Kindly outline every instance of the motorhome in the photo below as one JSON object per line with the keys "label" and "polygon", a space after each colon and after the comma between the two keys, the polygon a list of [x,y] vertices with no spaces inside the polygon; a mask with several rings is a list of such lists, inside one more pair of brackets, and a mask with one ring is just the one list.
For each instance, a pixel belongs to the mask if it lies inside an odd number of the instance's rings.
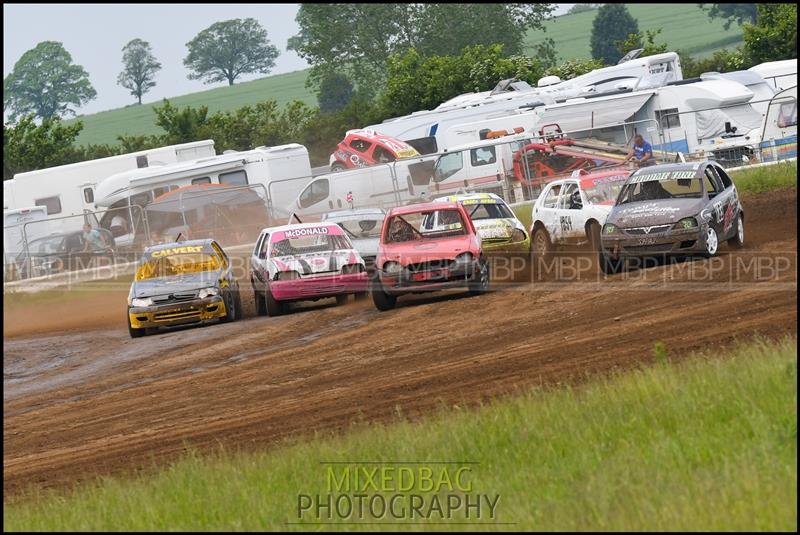
{"label": "motorhome", "polygon": [[758,74],[774,87],[779,90],[786,89],[797,85],[797,59],[767,62],[752,67],[748,70]]}
{"label": "motorhome", "polygon": [[27,225],[47,218],[47,208],[43,206],[31,206],[31,207],[3,210],[3,242],[4,264],[4,280],[12,275],[11,270],[20,254],[25,250],[27,241],[40,237],[47,233],[27,235],[38,230],[45,231],[44,227],[37,229],[38,225]]}
{"label": "motorhome", "polygon": [[4,181],[3,186],[3,206],[5,210],[37,206],[46,207],[48,219],[58,219],[96,209],[95,201],[97,184],[104,179],[117,173],[179,162],[214,155],[214,140],[204,140],[196,142],[175,145],[92,160],[16,174],[13,179]]}
{"label": "motorhome", "polygon": [[[96,206],[108,209],[100,221],[101,226],[112,230],[118,244],[130,244],[137,236],[137,230],[142,228],[143,208],[164,193],[189,185],[204,184],[226,184],[234,186],[255,186],[254,191],[264,196],[273,217],[279,218],[288,217],[287,208],[311,178],[312,174],[307,149],[298,143],[271,147],[259,147],[246,151],[227,151],[221,155],[169,165],[129,171],[110,176],[98,184],[96,190]],[[112,229],[113,218],[118,216],[124,218],[122,229]]]}
{"label": "motorhome", "polygon": [[641,89],[659,87],[683,79],[679,58],[676,53],[671,52],[640,58],[634,58],[614,66],[602,68],[566,81],[561,81],[558,77],[550,76],[540,79],[535,88],[524,82],[504,80],[492,91],[460,95],[443,103],[433,110],[418,111],[406,116],[387,120],[382,123],[364,127],[402,140],[414,147],[422,154],[428,154],[443,150],[446,146],[441,139],[442,133],[455,125],[492,119],[507,116],[521,110],[529,110],[542,105],[554,104],[568,98],[599,94],[611,91],[629,91],[635,88]]}
{"label": "motorhome", "polygon": [[761,142],[764,116],[749,103],[755,99],[754,93],[744,85],[731,79],[713,76],[699,81],[671,83],[663,87],[633,91],[620,91],[589,97],[572,98],[560,103],[539,106],[530,111],[454,126],[442,134],[443,145],[456,146],[480,140],[483,133],[496,130],[508,130],[519,127],[528,132],[537,132],[545,125],[557,125],[561,131],[574,138],[592,138],[623,145],[628,143],[636,131],[641,132],[657,150],[690,154],[710,154],[719,159],[731,158],[740,162],[742,157],[736,151],[746,153]]}
{"label": "motorhome", "polygon": [[763,133],[761,137],[761,161],[767,162],[797,157],[797,86],[795,85],[776,94],[766,114]]}

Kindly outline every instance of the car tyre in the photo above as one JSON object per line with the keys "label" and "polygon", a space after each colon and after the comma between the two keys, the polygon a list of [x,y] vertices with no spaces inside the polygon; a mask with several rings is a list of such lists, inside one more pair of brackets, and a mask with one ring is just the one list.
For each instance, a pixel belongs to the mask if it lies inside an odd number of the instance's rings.
{"label": "car tyre", "polygon": [[238,313],[238,308],[236,305],[236,298],[233,291],[229,290],[226,294],[226,298],[223,299],[226,309],[226,315],[219,320],[223,323],[231,322],[237,319]]}
{"label": "car tyre", "polygon": [[590,223],[587,229],[587,235],[592,251],[596,252],[600,252],[601,248],[601,229],[600,224],[594,221]]}
{"label": "car tyre", "polygon": [[490,271],[489,264],[483,256],[479,260],[479,266],[478,271],[474,274],[473,279],[468,284],[470,295],[478,295],[488,291],[490,283]]}
{"label": "car tyre", "polygon": [[533,259],[540,258],[545,261],[551,258],[553,250],[553,246],[548,233],[544,228],[539,228],[535,230],[532,238],[531,251]]}
{"label": "car tyre", "polygon": [[348,294],[341,294],[336,296],[336,302],[337,306],[345,305],[347,303],[348,299]]}
{"label": "car tyre", "polygon": [[266,312],[268,316],[278,316],[282,314],[286,311],[286,305],[279,301],[275,300],[270,291],[268,285],[267,285],[264,293],[264,297]]}
{"label": "car tyre", "polygon": [[242,307],[241,292],[238,285],[238,283],[234,292],[236,315],[234,319],[237,320],[242,319],[243,315],[243,309]]}
{"label": "car tyre", "polygon": [[735,232],[733,237],[729,239],[729,245],[734,248],[739,249],[744,246],[744,219],[740,212],[737,217],[736,227]]}
{"label": "car tyre", "polygon": [[384,291],[381,283],[378,277],[375,277],[371,289],[373,303],[379,311],[387,311],[392,309],[396,306],[397,296],[388,294]]}
{"label": "car tyre", "polygon": [[331,165],[330,169],[332,173],[340,172],[343,171],[347,170],[347,167],[343,164],[342,163],[338,161]]}
{"label": "car tyre", "polygon": [[716,255],[719,247],[719,239],[718,235],[716,231],[713,227],[709,226],[706,232],[705,247],[704,256],[708,258],[712,257]]}
{"label": "car tyre", "polygon": [[256,312],[258,316],[264,316],[267,314],[266,305],[265,301],[264,294],[260,292],[256,289],[255,285],[253,285],[253,290]]}
{"label": "car tyre", "polygon": [[622,270],[623,262],[620,258],[614,258],[600,251],[598,255],[599,262],[601,271],[607,275],[612,275],[618,273]]}
{"label": "car tyre", "polygon": [[137,338],[142,337],[146,335],[146,329],[137,328],[133,328],[130,321],[130,316],[128,316],[128,327],[131,338]]}

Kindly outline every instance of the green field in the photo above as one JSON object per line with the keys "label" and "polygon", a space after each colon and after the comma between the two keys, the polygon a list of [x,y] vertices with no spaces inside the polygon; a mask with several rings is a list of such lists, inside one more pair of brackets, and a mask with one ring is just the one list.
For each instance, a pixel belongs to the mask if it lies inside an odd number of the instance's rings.
{"label": "green field", "polygon": [[[261,101],[275,99],[280,106],[296,99],[302,101],[311,106],[316,106],[316,96],[304,86],[309,70],[304,70],[259,79],[168,99],[175,106],[182,107],[187,106],[198,107],[204,105],[208,107],[210,112],[231,110]],[[78,139],[78,144],[117,144],[117,135],[130,135],[163,134],[163,130],[154,124],[155,116],[152,110],[154,106],[161,105],[161,101],[106,111],[84,116],[64,122],[68,124],[78,119],[83,122],[84,127]]]}
{"label": "green field", "polygon": [[[579,387],[542,387],[472,409],[453,406],[415,422],[404,419],[385,425],[358,424],[345,434],[319,436],[257,453],[220,452],[209,456],[192,454],[165,469],[146,475],[110,479],[66,493],[32,492],[25,497],[5,498],[4,530],[195,530],[377,529],[375,524],[344,524],[335,512],[329,521],[324,511],[298,514],[299,495],[354,495],[331,486],[327,471],[335,461],[365,467],[359,461],[416,463],[442,474],[435,461],[449,462],[451,479],[458,468],[470,467],[461,483],[461,496],[482,494],[497,499],[493,518],[484,510],[481,522],[507,522],[498,528],[522,530],[796,530],[797,520],[797,358],[796,337],[774,342],[755,340],[708,354],[694,354],[676,363],[662,345],[643,355],[641,368],[595,379]],[[437,495],[415,484],[396,491],[396,481],[366,494],[384,496],[418,494],[427,501],[454,493],[443,487]],[[455,523],[466,518],[458,509],[436,529],[491,529]],[[427,526],[400,521],[382,529],[423,529]],[[386,517],[352,517],[348,521],[384,522]],[[334,524],[292,524],[301,518],[305,521],[323,519]]]}
{"label": "green field", "polygon": [[[732,48],[742,43],[742,29],[734,23],[727,32],[723,27],[724,21],[720,19],[710,19],[704,11],[695,4],[643,4],[626,4],[632,16],[637,19],[640,32],[662,28],[662,32],[657,37],[656,42],[666,42],[669,50],[680,50],[702,57],[707,56],[721,48]],[[555,42],[557,52],[562,60],[578,58],[587,58],[591,56],[590,42],[592,23],[598,10],[593,10],[582,13],[562,15],[546,23],[546,32],[530,32],[525,41],[526,51],[530,52],[532,46],[546,38],[552,38]]]}
{"label": "green field", "polygon": [[[677,48],[699,56],[705,56],[720,48],[737,46],[742,40],[741,28],[735,25],[725,32],[722,20],[711,21],[703,11],[694,4],[628,4],[629,10],[639,22],[640,30],[663,28],[658,40],[669,44],[671,50]],[[276,99],[280,105],[297,98],[310,105],[316,105],[316,96],[304,86],[309,70],[303,70],[190,94],[168,99],[176,106],[208,106],[210,111],[229,110],[263,100]],[[79,144],[116,144],[118,134],[136,135],[164,133],[154,123],[153,105],[161,104],[158,102],[106,111],[80,117],[85,126],[78,139]],[[597,13],[593,11],[558,17],[546,24],[547,32],[530,32],[525,40],[527,53],[532,45],[547,37],[554,39],[561,60],[590,57],[590,39],[592,20]]]}

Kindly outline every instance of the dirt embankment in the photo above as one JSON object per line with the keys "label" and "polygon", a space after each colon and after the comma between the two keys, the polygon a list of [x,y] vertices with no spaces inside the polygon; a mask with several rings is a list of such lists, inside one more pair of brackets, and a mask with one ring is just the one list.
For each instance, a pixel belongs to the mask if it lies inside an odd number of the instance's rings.
{"label": "dirt embankment", "polygon": [[[18,304],[3,316],[13,322],[4,331],[4,489],[13,493],[28,484],[63,486],[100,474],[118,473],[179,457],[187,443],[195,447],[261,448],[282,438],[324,429],[343,429],[356,419],[389,420],[399,405],[406,416],[424,414],[443,402],[473,403],[537,384],[584,380],[589,375],[651,362],[653,342],[661,340],[676,359],[695,349],[716,348],[757,332],[770,338],[796,333],[796,191],[792,189],[743,198],[747,217],[745,250],[733,253],[724,246],[715,261],[697,260],[604,278],[588,276],[582,282],[506,285],[487,295],[469,298],[458,292],[401,298],[397,310],[379,314],[368,300],[337,307],[323,300],[280,318],[254,317],[249,285],[242,284],[248,319],[231,324],[185,329],[136,340],[129,339],[124,323],[124,295],[95,295],[91,314],[76,324],[74,309]],[[18,323],[34,321],[46,332],[26,336]]]}

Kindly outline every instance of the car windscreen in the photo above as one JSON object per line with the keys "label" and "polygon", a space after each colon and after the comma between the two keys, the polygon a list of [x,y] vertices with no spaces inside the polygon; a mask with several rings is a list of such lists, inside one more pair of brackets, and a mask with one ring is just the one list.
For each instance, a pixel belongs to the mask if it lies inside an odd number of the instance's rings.
{"label": "car windscreen", "polygon": [[54,236],[31,241],[29,245],[29,251],[34,254],[55,254],[65,252],[65,236]]}
{"label": "car windscreen", "polygon": [[337,222],[337,223],[348,235],[352,239],[379,238],[382,224],[382,219],[366,218],[356,218]]}
{"label": "car windscreen", "polygon": [[688,198],[701,198],[703,194],[703,188],[701,179],[694,176],[694,172],[662,172],[658,173],[636,175],[632,177],[627,184],[623,187],[617,204],[624,204],[633,202]]}
{"label": "car windscreen", "polygon": [[276,257],[300,255],[306,254],[321,253],[352,248],[345,236],[338,234],[330,234],[324,235],[317,234],[313,235],[301,236],[293,238],[285,238],[274,241],[271,246],[271,256]]}
{"label": "car windscreen", "polygon": [[463,235],[467,234],[467,228],[459,211],[452,209],[442,209],[394,216],[388,221],[386,239],[386,243],[398,243],[419,240],[430,240]]}
{"label": "car windscreen", "polygon": [[624,178],[623,180],[619,180],[606,182],[596,182],[588,186],[583,188],[587,199],[590,204],[612,204],[617,198],[625,182]]}
{"label": "car windscreen", "polygon": [[514,218],[514,215],[506,205],[499,202],[483,201],[471,206],[465,203],[465,207],[469,216],[473,221],[489,219]]}
{"label": "car windscreen", "polygon": [[[139,267],[136,273],[135,280],[137,281],[183,275],[202,272],[219,270],[221,266],[220,258],[217,254],[208,252],[193,252],[189,253],[168,254],[152,256],[148,255]],[[161,253],[164,251],[156,251],[153,253]]]}

